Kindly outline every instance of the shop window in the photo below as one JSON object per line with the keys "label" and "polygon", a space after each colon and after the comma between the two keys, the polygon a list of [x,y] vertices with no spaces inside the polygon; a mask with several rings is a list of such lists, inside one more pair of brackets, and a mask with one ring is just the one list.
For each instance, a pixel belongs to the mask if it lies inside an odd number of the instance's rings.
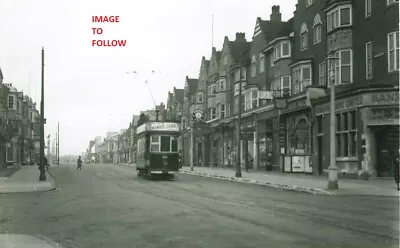
{"label": "shop window", "polygon": [[336,137],[336,156],[340,158],[356,157],[357,153],[356,151],[357,141],[357,136],[356,111],[352,111],[348,112],[341,113],[336,115],[336,122],[337,126]]}
{"label": "shop window", "polygon": [[295,127],[294,124],[294,120],[290,121],[289,120],[288,126],[287,149],[289,153],[294,154],[302,155],[303,154],[309,154],[310,152],[310,134],[309,125],[307,119],[303,118],[304,119],[299,120]]}

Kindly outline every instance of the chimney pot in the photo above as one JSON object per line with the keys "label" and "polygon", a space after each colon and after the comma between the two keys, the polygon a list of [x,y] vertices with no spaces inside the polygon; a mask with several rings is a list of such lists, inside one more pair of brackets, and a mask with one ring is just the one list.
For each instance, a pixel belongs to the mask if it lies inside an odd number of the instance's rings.
{"label": "chimney pot", "polygon": [[276,5],[272,6],[272,12],[270,16],[270,20],[276,22],[281,22],[281,18],[280,7],[279,5]]}

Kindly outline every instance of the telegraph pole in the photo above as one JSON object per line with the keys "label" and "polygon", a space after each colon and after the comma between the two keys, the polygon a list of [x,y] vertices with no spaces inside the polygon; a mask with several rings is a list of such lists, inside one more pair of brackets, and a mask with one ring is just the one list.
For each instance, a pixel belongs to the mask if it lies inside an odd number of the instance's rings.
{"label": "telegraph pole", "polygon": [[46,181],[45,165],[45,161],[44,156],[45,156],[44,152],[45,148],[44,133],[44,126],[45,122],[44,115],[44,49],[42,46],[42,55],[41,60],[42,58],[41,79],[41,94],[40,115],[40,164],[39,168],[40,172],[39,180],[42,181]]}
{"label": "telegraph pole", "polygon": [[59,165],[60,160],[60,156],[59,152],[60,142],[59,138],[60,132],[59,127],[59,123],[58,121],[58,126],[57,131],[58,129],[57,134],[57,164],[59,167],[60,163]]}

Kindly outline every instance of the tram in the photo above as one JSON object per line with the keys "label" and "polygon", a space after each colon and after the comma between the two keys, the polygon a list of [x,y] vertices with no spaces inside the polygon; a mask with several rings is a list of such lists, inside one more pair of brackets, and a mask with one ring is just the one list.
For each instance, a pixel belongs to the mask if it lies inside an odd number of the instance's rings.
{"label": "tram", "polygon": [[176,172],[178,172],[180,168],[178,146],[178,139],[180,132],[179,123],[167,122],[149,121],[136,128],[137,140],[137,147],[136,168],[138,172],[138,176],[142,176],[150,178],[156,175],[163,176],[170,178],[174,178]]}

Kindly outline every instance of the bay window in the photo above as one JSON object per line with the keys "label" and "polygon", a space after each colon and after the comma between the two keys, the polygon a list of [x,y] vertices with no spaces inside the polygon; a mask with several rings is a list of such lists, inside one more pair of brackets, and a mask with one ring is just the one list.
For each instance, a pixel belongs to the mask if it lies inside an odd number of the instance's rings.
{"label": "bay window", "polygon": [[[236,83],[234,86],[234,94],[235,96],[239,95],[239,89],[240,83]],[[246,85],[246,83],[242,82],[242,94],[244,94],[244,89]]]}
{"label": "bay window", "polygon": [[388,46],[388,52],[387,50],[388,58],[388,72],[391,72],[399,70],[399,33],[398,31],[396,32],[389,33],[387,37],[388,41],[387,40]]}
{"label": "bay window", "polygon": [[311,76],[312,78],[311,71],[311,65],[302,65],[293,69],[293,73],[292,77],[293,79],[292,92],[293,94],[297,94],[303,91],[307,86],[311,85]]}
{"label": "bay window", "polygon": [[[288,41],[280,41],[276,46],[275,44],[272,58],[273,57],[275,61],[279,59],[283,58],[287,58],[291,56],[290,46],[290,42]],[[271,65],[273,66],[273,63],[274,61],[271,61]]]}
{"label": "bay window", "polygon": [[240,79],[240,69],[238,69],[234,71],[234,82],[238,82]]}
{"label": "bay window", "polygon": [[329,32],[337,28],[342,27],[351,26],[352,24],[352,9],[351,5],[343,5],[337,7],[329,12],[328,11],[327,18],[327,31]]}
{"label": "bay window", "polygon": [[247,70],[244,66],[242,69],[241,67],[241,75],[242,73],[241,77],[243,77],[240,79],[245,80],[246,80],[247,76]]}
{"label": "bay window", "polygon": [[245,94],[245,111],[252,109],[257,108],[259,104],[258,91],[258,89],[250,89],[252,90],[247,90]]}
{"label": "bay window", "polygon": [[211,96],[216,94],[216,86],[214,83],[213,85],[209,85],[208,88],[208,96]]}
{"label": "bay window", "polygon": [[216,108],[214,107],[210,107],[209,109],[208,107],[209,116],[209,120],[213,120],[216,119],[217,115],[216,117]]}
{"label": "bay window", "polygon": [[225,79],[222,79],[218,81],[218,91],[225,91],[226,89],[226,83]]}
{"label": "bay window", "polygon": [[264,54],[262,53],[260,53],[259,56],[259,71],[260,73],[264,72],[265,64],[264,58]]}
{"label": "bay window", "polygon": [[[276,77],[271,86],[271,90],[274,91],[275,91],[274,94],[276,96],[283,96],[283,92],[290,92],[291,84],[291,76],[287,75],[286,76]],[[279,95],[280,94],[282,95]]]}
{"label": "bay window", "polygon": [[331,71],[334,70],[335,76],[335,85],[342,84],[352,83],[353,73],[353,65],[352,50],[350,49],[345,49],[343,50],[337,51],[334,56],[335,57],[339,59],[333,60],[329,60],[328,67],[328,75],[331,75]]}

